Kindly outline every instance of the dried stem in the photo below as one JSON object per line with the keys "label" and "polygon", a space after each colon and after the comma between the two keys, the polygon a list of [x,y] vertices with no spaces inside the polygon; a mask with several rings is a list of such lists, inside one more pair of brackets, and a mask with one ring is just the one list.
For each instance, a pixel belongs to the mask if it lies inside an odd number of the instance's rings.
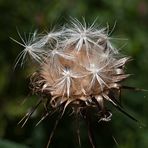
{"label": "dried stem", "polygon": [[81,143],[80,130],[79,117],[79,113],[76,113],[75,117],[76,115],[75,119],[76,117],[76,130],[78,143],[80,148],[81,148]]}
{"label": "dried stem", "polygon": [[62,117],[62,115],[60,114],[56,121],[51,133],[49,137],[49,138],[46,148],[49,148],[49,146],[51,142],[53,136],[58,125],[60,120]]}
{"label": "dried stem", "polygon": [[83,116],[87,126],[88,130],[88,135],[90,143],[92,147],[93,148],[97,148],[96,145],[96,144],[93,132],[91,122],[90,116],[88,111],[87,110]]}

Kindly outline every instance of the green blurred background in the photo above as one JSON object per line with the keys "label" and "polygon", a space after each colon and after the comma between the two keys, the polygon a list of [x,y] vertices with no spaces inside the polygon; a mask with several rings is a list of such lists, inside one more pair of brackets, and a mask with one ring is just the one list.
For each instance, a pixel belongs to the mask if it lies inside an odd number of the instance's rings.
{"label": "green blurred background", "polygon": [[[33,68],[27,64],[21,68],[19,67],[13,70],[16,56],[24,49],[8,38],[11,37],[19,41],[21,41],[17,33],[17,27],[21,35],[24,36],[24,33],[28,34],[37,29],[41,32],[49,30],[55,26],[59,26],[66,23],[71,16],[80,20],[85,16],[86,22],[91,23],[97,18],[97,23],[104,27],[108,22],[111,31],[116,21],[117,24],[111,36],[117,38],[122,38],[122,40],[113,40],[117,48],[121,49],[121,53],[132,57],[133,61],[128,64],[127,69],[127,73],[133,74],[125,83],[126,85],[148,89],[148,7],[148,0],[39,0],[0,0],[0,148],[41,148],[46,146],[49,136],[55,122],[56,116],[54,116],[43,121],[39,126],[35,127],[35,125],[40,118],[40,115],[37,111],[28,122],[25,127],[21,128],[21,126],[16,124],[21,119],[28,109],[39,97],[31,96],[28,87],[29,77]],[[112,121],[107,123],[94,123],[92,127],[94,131],[96,143],[98,148],[148,148],[148,129],[147,125],[148,121],[147,115],[148,111],[148,92],[134,92],[125,90],[122,94],[123,104],[127,111],[137,118],[142,123],[140,124],[136,123],[121,113],[120,113],[111,107],[113,114]],[[52,142],[51,145],[52,148],[78,148],[76,137],[76,125],[73,117],[68,115],[68,112],[60,122]],[[87,128],[84,122],[80,121],[82,148],[91,148],[87,135]],[[22,103],[25,98],[27,99],[22,105]]]}

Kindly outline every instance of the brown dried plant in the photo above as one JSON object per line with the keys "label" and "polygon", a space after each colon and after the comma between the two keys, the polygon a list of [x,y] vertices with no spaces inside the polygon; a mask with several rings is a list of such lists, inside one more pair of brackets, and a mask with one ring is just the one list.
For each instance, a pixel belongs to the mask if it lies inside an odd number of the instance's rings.
{"label": "brown dried plant", "polygon": [[[16,63],[16,66],[22,58],[21,65],[22,65],[26,56],[29,55],[34,60],[38,63],[37,71],[33,73],[30,79],[30,86],[33,93],[42,97],[38,102],[36,106],[29,112],[28,112],[20,122],[24,121],[23,127],[27,121],[40,104],[44,104],[45,112],[39,123],[43,120],[48,116],[57,111],[59,112],[59,117],[56,122],[48,142],[48,147],[56,127],[59,121],[67,108],[71,109],[73,114],[75,114],[78,118],[81,117],[86,121],[89,129],[89,138],[93,148],[96,147],[93,141],[92,134],[89,124],[89,113],[92,109],[94,115],[97,114],[98,122],[103,121],[110,121],[112,116],[111,111],[106,107],[106,103],[109,102],[117,109],[129,117],[136,121],[138,121],[130,115],[125,111],[121,105],[120,98],[122,88],[123,89],[133,89],[127,86],[123,86],[121,82],[129,77],[129,74],[126,74],[124,69],[126,64],[131,58],[121,55],[119,52],[111,43],[108,31],[108,27],[101,29],[93,23],[93,24],[89,26],[84,22],[82,25],[77,19],[73,19],[69,25],[62,28],[61,31],[54,32],[54,31],[42,36],[37,35],[35,31],[32,37],[27,43],[21,38],[24,43],[20,43],[13,39],[13,40],[21,45],[25,48],[20,54]],[[80,144],[79,130],[78,132],[77,130],[79,143]]]}

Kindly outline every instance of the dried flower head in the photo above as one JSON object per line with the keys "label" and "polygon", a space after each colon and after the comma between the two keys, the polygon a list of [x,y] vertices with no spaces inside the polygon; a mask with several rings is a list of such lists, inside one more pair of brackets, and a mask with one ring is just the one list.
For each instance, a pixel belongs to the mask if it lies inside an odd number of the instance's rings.
{"label": "dried flower head", "polygon": [[126,63],[131,59],[128,57],[121,56],[117,49],[111,44],[109,36],[107,32],[107,28],[99,29],[94,23],[88,27],[85,21],[82,25],[77,19],[73,19],[68,26],[63,27],[60,32],[51,32],[44,36],[37,36],[35,32],[29,43],[25,43],[25,41],[21,38],[24,44],[20,43],[25,49],[21,53],[16,64],[17,64],[22,57],[22,63],[28,53],[30,57],[38,63],[38,70],[32,74],[31,78],[30,85],[32,92],[43,97],[39,102],[23,119],[25,119],[23,126],[41,102],[44,104],[45,114],[40,121],[41,121],[49,115],[50,115],[50,110],[57,110],[61,112],[59,120],[67,108],[71,109],[73,114],[80,116],[86,120],[88,115],[87,111],[93,109],[98,116],[98,121],[110,121],[112,116],[111,111],[106,107],[106,103],[109,102],[119,110],[131,118],[136,120],[126,112],[123,109],[120,103],[120,93],[122,88],[127,88],[120,83],[130,75],[126,74],[124,69]]}

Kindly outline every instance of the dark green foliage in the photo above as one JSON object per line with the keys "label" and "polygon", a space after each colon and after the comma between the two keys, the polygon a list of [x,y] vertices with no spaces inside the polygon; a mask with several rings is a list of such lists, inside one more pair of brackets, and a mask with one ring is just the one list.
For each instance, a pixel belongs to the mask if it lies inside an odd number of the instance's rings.
{"label": "dark green foliage", "polygon": [[[26,64],[22,68],[18,67],[14,70],[14,63],[17,56],[23,48],[21,47],[8,38],[11,37],[19,41],[21,41],[17,33],[17,28],[23,37],[24,31],[27,35],[37,29],[41,32],[44,31],[48,31],[54,27],[57,28],[72,17],[82,20],[85,16],[86,22],[91,23],[97,18],[97,23],[102,27],[106,26],[107,22],[110,26],[110,31],[116,22],[118,22],[111,36],[118,39],[112,39],[113,43],[115,43],[117,48],[121,49],[122,53],[132,57],[133,59],[127,67],[127,73],[134,74],[125,83],[125,85],[148,89],[148,39],[148,4],[147,0],[67,0],[44,0],[40,1],[30,0],[1,0],[0,3],[0,138],[0,148],[27,148],[31,147],[36,148],[41,148],[46,146],[48,139],[56,120],[56,115],[46,119],[35,128],[35,124],[40,120],[41,113],[41,109],[38,110],[22,129],[17,123],[38,98],[31,95],[28,87],[29,79],[28,77],[33,68]],[[98,147],[105,148],[113,148],[117,147],[122,148],[148,148],[148,130],[147,126],[148,120],[147,116],[148,112],[148,96],[147,92],[138,92],[123,90],[122,93],[122,101],[124,108],[140,121],[139,125],[110,106],[113,111],[112,121],[107,123],[97,123],[95,119],[92,120],[92,128],[94,132],[96,142]],[[76,133],[76,123],[73,116],[66,114],[59,124],[56,131],[50,147],[57,148],[61,147],[66,148],[78,148]],[[82,119],[80,122],[82,148],[91,148],[87,135],[87,127]],[[24,104],[21,103],[27,98]]]}

